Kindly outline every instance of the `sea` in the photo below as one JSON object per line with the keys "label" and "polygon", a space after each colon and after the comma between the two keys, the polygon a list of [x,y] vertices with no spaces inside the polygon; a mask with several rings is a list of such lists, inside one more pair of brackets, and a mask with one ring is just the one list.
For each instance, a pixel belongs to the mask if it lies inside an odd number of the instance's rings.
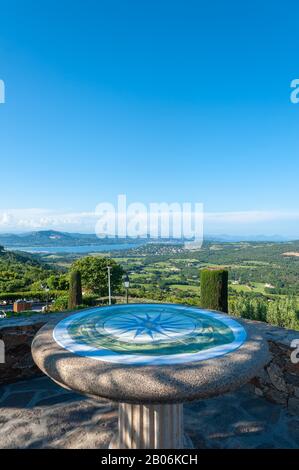
{"label": "sea", "polygon": [[6,246],[5,249],[13,251],[20,251],[32,253],[49,254],[75,253],[82,254],[87,253],[106,252],[124,250],[135,248],[141,245],[140,244],[128,243],[123,243],[121,244],[112,244],[94,245],[60,246],[10,246],[12,247]]}

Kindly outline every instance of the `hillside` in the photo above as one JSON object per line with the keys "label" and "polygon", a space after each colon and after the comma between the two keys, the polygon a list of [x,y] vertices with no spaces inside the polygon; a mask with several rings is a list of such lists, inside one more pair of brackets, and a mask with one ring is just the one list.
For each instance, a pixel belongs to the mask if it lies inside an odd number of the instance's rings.
{"label": "hillside", "polygon": [[299,241],[293,242],[271,243],[244,242],[238,243],[212,243],[206,242],[200,250],[189,251],[180,246],[168,246],[156,244],[149,244],[131,250],[114,253],[114,257],[120,260],[126,270],[132,273],[132,277],[134,281],[133,287],[148,289],[159,287],[159,292],[182,289],[179,285],[184,286],[184,295],[189,290],[192,295],[192,287],[198,286],[199,280],[199,270],[207,266],[224,266],[228,269],[233,290],[247,291],[253,294],[258,294],[262,291],[266,294],[289,295],[299,295],[299,257],[293,255],[299,253]]}
{"label": "hillside", "polygon": [[11,292],[27,290],[33,283],[38,283],[47,278],[52,271],[47,265],[39,261],[38,257],[20,252],[12,252],[3,250],[1,246],[0,251],[0,292]]}

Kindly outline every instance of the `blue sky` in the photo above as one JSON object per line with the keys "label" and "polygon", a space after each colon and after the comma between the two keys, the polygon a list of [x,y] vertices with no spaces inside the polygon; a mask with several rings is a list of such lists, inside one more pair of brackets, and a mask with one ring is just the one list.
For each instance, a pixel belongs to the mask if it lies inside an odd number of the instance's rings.
{"label": "blue sky", "polygon": [[0,206],[0,231],[53,228],[91,231],[90,214],[100,201],[115,202],[118,194],[126,194],[129,202],[203,202],[207,215],[207,231],[222,233],[276,233],[299,237],[298,179],[299,167],[299,106],[290,102],[290,82],[299,76],[298,50],[299,46],[298,20],[299,4],[294,0],[280,2],[271,0],[243,2],[235,0],[219,1],[134,1],[120,0],[9,1],[0,1],[0,79],[5,81],[6,103],[0,105],[0,145],[1,165]]}

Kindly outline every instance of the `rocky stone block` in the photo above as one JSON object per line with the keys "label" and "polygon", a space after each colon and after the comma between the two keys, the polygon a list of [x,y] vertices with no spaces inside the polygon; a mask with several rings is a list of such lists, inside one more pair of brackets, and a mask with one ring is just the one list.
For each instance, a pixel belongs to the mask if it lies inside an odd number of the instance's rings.
{"label": "rocky stone block", "polygon": [[271,382],[277,390],[287,393],[287,386],[285,382],[282,370],[278,365],[273,362],[272,361],[268,367],[267,366],[267,371],[270,378]]}
{"label": "rocky stone block", "polygon": [[293,397],[291,397],[288,401],[288,410],[291,414],[299,416],[299,398]]}

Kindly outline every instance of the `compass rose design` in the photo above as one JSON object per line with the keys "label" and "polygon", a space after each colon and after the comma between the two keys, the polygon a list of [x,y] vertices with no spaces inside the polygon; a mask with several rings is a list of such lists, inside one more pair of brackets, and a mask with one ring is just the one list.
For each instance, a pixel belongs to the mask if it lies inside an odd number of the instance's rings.
{"label": "compass rose design", "polygon": [[116,338],[120,341],[138,343],[160,342],[176,340],[183,337],[191,334],[198,326],[193,319],[186,316],[171,314],[164,312],[150,312],[146,312],[121,314],[113,316],[104,323],[103,327],[106,333]]}
{"label": "compass rose design", "polygon": [[125,305],[94,308],[73,314],[60,321],[54,328],[53,337],[60,346],[74,353],[91,358],[108,362],[130,365],[151,365],[174,364],[203,360],[223,355],[237,348],[245,341],[246,333],[243,327],[234,320],[222,314],[191,307],[169,304],[131,304]]}

